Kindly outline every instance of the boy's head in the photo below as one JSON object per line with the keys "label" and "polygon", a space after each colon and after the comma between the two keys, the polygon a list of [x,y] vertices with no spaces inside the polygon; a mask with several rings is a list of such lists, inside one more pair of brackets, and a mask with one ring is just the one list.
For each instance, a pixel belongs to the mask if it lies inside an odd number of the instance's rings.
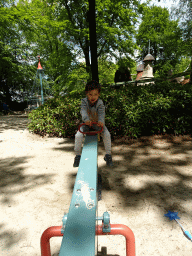
{"label": "boy's head", "polygon": [[101,87],[101,85],[95,80],[91,80],[93,81],[88,82],[85,88],[85,92],[88,98],[88,100],[92,103],[90,104],[94,104],[98,99],[100,95]]}

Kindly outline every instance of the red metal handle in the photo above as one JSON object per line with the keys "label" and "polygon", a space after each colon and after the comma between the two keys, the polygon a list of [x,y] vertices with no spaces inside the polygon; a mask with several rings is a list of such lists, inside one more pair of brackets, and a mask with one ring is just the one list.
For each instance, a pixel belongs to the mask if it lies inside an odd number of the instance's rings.
{"label": "red metal handle", "polygon": [[134,256],[136,255],[135,248],[135,239],[133,231],[128,227],[126,225],[120,224],[110,224],[111,226],[111,232],[107,233],[103,233],[102,228],[102,226],[98,225],[96,227],[96,235],[121,235],[125,237],[126,241],[126,256]]}
{"label": "red metal handle", "polygon": [[[85,125],[87,124],[83,123],[79,126],[78,131],[79,129],[79,133],[80,132],[87,135],[95,135],[101,133],[103,131],[103,127],[101,127],[101,130],[97,131],[81,132],[83,131],[80,130],[81,126]],[[99,124],[96,122],[92,122],[92,126],[94,124]]]}
{"label": "red metal handle", "polygon": [[[135,239],[133,231],[128,227],[122,224],[110,224],[111,226],[111,232],[107,233],[103,233],[102,230],[102,226],[98,225],[96,225],[96,235],[122,235],[125,237],[126,241],[126,256],[135,256]],[[63,233],[62,235],[61,230],[62,226],[52,226],[54,227],[50,227],[43,232],[41,239],[41,256],[51,256],[50,243],[49,241],[51,237],[56,237],[63,236]]]}
{"label": "red metal handle", "polygon": [[41,256],[51,256],[50,242],[50,238],[57,236],[57,237],[62,236],[64,235],[61,232],[61,230],[62,226],[52,226],[54,227],[50,227],[46,229],[43,233],[41,237]]}

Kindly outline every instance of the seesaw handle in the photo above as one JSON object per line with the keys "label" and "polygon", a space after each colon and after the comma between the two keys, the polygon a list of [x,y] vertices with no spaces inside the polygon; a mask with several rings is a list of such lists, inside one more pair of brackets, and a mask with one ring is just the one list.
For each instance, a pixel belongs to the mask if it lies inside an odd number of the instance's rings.
{"label": "seesaw handle", "polygon": [[[78,127],[79,132],[80,132],[86,135],[95,135],[101,133],[103,131],[103,127],[101,127],[101,130],[97,131],[96,131],[82,132],[80,128],[82,128],[80,127],[87,124],[83,123]],[[97,125],[99,123],[95,122],[92,122],[92,125],[95,124]]]}

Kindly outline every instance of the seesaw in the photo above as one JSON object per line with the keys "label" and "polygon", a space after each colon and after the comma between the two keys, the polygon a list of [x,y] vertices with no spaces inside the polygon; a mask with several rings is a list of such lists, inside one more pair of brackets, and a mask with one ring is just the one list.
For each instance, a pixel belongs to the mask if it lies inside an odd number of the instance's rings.
{"label": "seesaw", "polygon": [[[43,232],[40,243],[41,245],[41,256],[51,256],[50,242],[50,238],[55,237],[63,236],[59,254],[59,256],[95,256],[97,247],[95,240],[96,236],[101,235],[123,235],[126,240],[126,256],[135,256],[135,239],[132,230],[128,227],[122,224],[110,224],[110,216],[108,212],[104,212],[102,217],[98,217],[98,176],[97,172],[98,168],[97,162],[98,152],[98,134],[102,132],[103,128],[98,131],[91,131],[83,132],[80,128],[84,125],[84,123],[79,126],[79,131],[85,135],[85,139],[80,162],[77,174],[72,197],[68,214],[64,213],[64,216],[62,220],[63,224],[62,226],[54,226],[50,227]],[[98,221],[102,221],[102,225],[98,225]],[[94,121],[92,124],[97,124]]]}

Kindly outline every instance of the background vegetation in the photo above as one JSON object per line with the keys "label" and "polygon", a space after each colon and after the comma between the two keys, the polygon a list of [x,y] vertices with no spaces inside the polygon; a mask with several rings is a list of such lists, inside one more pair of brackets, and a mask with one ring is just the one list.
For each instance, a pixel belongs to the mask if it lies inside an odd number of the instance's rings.
{"label": "background vegetation", "polygon": [[[128,135],[136,137],[146,133],[171,132],[179,133],[190,132],[190,107],[191,101],[190,86],[174,84],[168,81],[156,82],[155,86],[135,87],[131,85],[117,89],[110,87],[114,80],[115,71],[125,63],[131,70],[131,74],[136,74],[136,67],[149,51],[149,39],[150,41],[150,53],[155,57],[154,66],[155,78],[163,78],[158,81],[164,80],[168,70],[172,69],[174,75],[187,69],[192,70],[192,3],[188,0],[180,0],[179,4],[171,13],[168,9],[149,5],[150,1],[144,4],[137,0],[125,1],[121,0],[111,1],[106,0],[102,1],[96,0],[96,12],[99,76],[100,82],[103,86],[101,97],[106,106],[106,123],[112,135]],[[23,0],[17,2],[5,0],[0,2],[0,103],[5,102],[10,106],[14,99],[20,102],[29,101],[31,97],[40,94],[39,83],[37,76],[37,66],[38,62],[37,55],[41,55],[41,62],[43,69],[43,86],[48,95],[54,97],[29,114],[31,121],[29,127],[32,131],[43,135],[47,133],[57,136],[74,136],[78,124],[81,120],[80,113],[80,106],[81,98],[85,97],[84,90],[85,84],[91,77],[90,50],[88,16],[88,1],[84,0],[77,1],[59,0],[34,0],[30,2]]]}
{"label": "background vegetation", "polygon": [[[111,90],[105,86],[102,90],[101,96],[106,108],[106,112],[105,123],[111,133],[112,139],[116,136],[128,136],[134,138],[145,135],[170,133],[173,134],[191,134],[192,125],[192,90],[190,84],[182,85],[176,83],[162,82],[154,86],[153,84],[146,86],[137,86],[132,85]],[[60,96],[50,100],[28,115],[32,122],[28,125],[30,130],[43,136],[47,134],[51,136],[66,137],[70,137],[74,138],[75,132],[81,121],[80,109],[81,99],[85,97],[84,90],[80,91],[75,91],[66,96]]]}

